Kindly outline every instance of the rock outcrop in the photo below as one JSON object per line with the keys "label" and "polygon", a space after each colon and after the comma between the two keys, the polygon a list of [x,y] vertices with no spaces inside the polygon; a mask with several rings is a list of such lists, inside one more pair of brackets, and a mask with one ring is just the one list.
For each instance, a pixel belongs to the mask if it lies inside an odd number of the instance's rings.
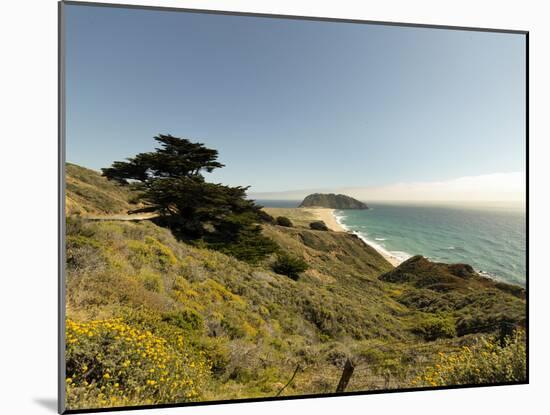
{"label": "rock outcrop", "polygon": [[300,205],[299,207],[319,207],[337,209],[368,209],[368,206],[364,203],[353,198],[342,194],[326,194],[316,193],[307,196]]}

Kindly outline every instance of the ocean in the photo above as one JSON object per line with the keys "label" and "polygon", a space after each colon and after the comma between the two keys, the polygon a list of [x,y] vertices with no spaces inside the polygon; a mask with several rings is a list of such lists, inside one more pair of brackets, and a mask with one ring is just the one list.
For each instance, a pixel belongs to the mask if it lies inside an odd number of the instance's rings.
{"label": "ocean", "polygon": [[[457,206],[385,203],[369,203],[370,210],[336,210],[335,214],[339,223],[344,227],[360,236],[364,241],[379,250],[403,260],[418,254],[422,255],[434,261],[450,263],[466,263],[471,265],[482,274],[498,280],[525,286],[526,276],[526,217],[524,208],[510,205],[476,206]],[[296,201],[263,201],[263,206],[278,207],[296,207],[300,203]]]}

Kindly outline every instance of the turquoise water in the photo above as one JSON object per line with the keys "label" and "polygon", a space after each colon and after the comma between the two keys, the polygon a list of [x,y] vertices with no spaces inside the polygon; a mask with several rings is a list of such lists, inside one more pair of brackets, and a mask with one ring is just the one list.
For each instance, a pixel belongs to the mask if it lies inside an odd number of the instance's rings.
{"label": "turquoise water", "polygon": [[371,210],[343,210],[335,212],[338,220],[343,226],[356,233],[374,247],[400,259],[405,259],[413,255],[420,254],[435,261],[454,263],[468,263],[482,273],[499,280],[525,285],[526,265],[526,219],[524,210],[516,207],[469,207],[431,206],[396,204],[369,204]]}

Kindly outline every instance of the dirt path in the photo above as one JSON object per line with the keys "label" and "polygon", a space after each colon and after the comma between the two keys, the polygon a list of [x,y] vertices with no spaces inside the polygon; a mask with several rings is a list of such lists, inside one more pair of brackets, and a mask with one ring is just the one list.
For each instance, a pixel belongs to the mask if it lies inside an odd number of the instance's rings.
{"label": "dirt path", "polygon": [[137,214],[133,215],[123,214],[112,215],[90,216],[82,216],[83,219],[93,221],[137,221],[150,220],[159,216],[155,213],[147,213],[145,214]]}

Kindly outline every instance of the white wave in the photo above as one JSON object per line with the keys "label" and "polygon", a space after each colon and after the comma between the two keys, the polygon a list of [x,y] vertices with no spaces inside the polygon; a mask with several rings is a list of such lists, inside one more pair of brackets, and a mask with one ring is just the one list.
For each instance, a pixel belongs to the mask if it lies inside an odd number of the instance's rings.
{"label": "white wave", "polygon": [[[352,230],[342,222],[347,216],[338,213],[338,211],[333,211],[333,215],[338,224],[346,231],[351,233],[357,236],[364,242],[372,247],[383,255],[394,258],[402,262],[413,256],[408,253],[403,251],[390,251],[380,244],[367,238],[366,236],[366,232],[359,232]],[[380,241],[385,239],[383,238],[374,238]]]}
{"label": "white wave", "polygon": [[386,238],[373,238],[377,241],[385,241],[388,239]]}
{"label": "white wave", "polygon": [[406,252],[402,251],[390,251],[390,254],[394,257],[398,259],[402,262],[412,257],[412,255]]}
{"label": "white wave", "polygon": [[337,223],[346,231],[350,231],[350,230],[343,222],[344,219],[347,218],[346,216],[340,213],[338,212],[340,211],[333,211],[333,215]]}
{"label": "white wave", "polygon": [[510,281],[500,276],[490,272],[482,270],[474,269],[478,274],[486,278],[487,278],[500,282],[510,283]]}
{"label": "white wave", "polygon": [[352,231],[352,233],[358,236],[361,240],[375,249],[384,255],[394,258],[402,262],[413,256],[408,253],[403,251],[390,251],[380,244],[367,238],[364,234],[360,232]]}

